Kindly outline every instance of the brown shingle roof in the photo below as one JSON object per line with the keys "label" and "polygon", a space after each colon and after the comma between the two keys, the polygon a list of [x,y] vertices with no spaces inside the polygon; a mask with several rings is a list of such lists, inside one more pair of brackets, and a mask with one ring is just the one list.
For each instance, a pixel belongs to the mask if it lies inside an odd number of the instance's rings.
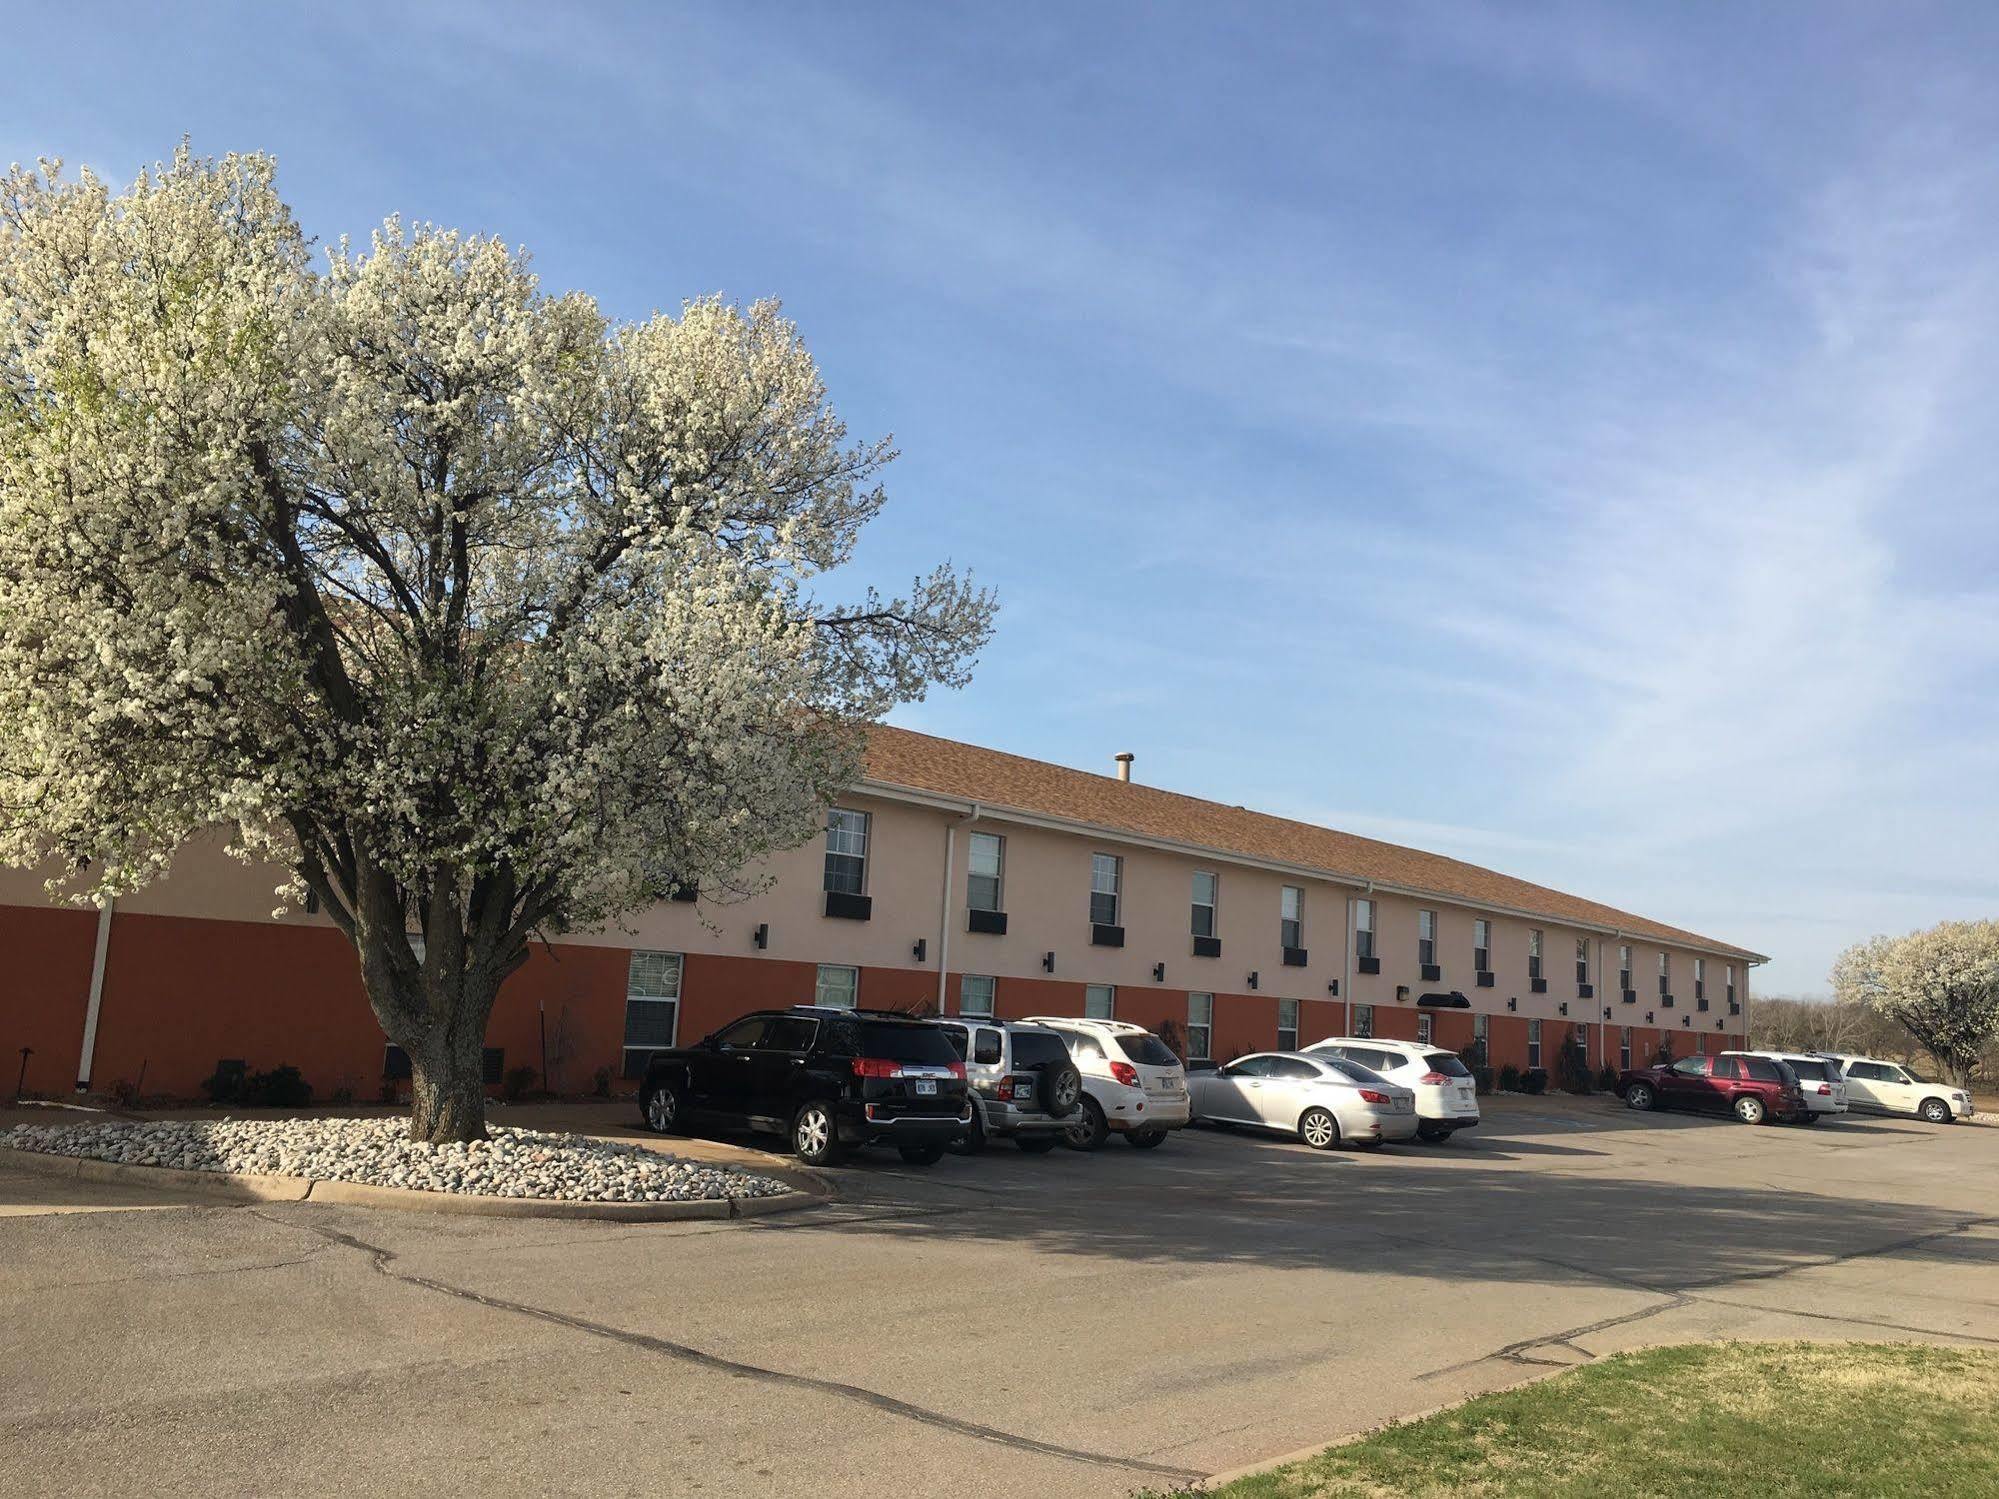
{"label": "brown shingle roof", "polygon": [[1637,915],[1436,854],[898,728],[878,725],[871,734],[864,773],[871,781],[1089,825],[1093,827],[1303,867],[1464,902],[1619,930],[1627,935],[1699,947],[1757,962],[1762,955]]}

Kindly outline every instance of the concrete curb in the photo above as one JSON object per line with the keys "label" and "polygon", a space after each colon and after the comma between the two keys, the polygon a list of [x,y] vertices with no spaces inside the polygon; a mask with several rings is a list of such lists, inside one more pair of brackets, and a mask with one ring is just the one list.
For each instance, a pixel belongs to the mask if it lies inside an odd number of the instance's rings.
{"label": "concrete curb", "polygon": [[650,1222],[743,1219],[815,1207],[832,1199],[833,1193],[823,1181],[790,1182],[791,1190],[783,1196],[650,1202],[606,1202],[513,1198],[434,1192],[361,1183],[273,1175],[237,1174],[129,1164],[11,1148],[0,1150],[0,1163],[17,1164],[24,1170],[58,1178],[143,1186],[167,1186],[229,1201],[304,1202],[490,1217]]}

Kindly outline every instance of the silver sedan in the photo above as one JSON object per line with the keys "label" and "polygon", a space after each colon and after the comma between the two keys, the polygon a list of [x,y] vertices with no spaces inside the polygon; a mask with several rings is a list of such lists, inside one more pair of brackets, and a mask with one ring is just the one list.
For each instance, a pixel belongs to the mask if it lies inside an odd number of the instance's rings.
{"label": "silver sedan", "polygon": [[1413,1090],[1391,1082],[1364,1066],[1330,1055],[1286,1052],[1255,1054],[1234,1060],[1212,1071],[1189,1072],[1187,1080],[1192,1120],[1199,1123],[1243,1124],[1292,1134],[1314,1149],[1330,1150],[1344,1143],[1369,1146],[1414,1138],[1419,1124]]}

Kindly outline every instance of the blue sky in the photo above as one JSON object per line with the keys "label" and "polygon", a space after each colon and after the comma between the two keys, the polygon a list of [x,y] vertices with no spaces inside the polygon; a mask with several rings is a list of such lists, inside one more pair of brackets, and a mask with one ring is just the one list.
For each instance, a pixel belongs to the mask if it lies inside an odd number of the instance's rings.
{"label": "blue sky", "polygon": [[456,6],[37,6],[0,109],[0,158],[58,154],[123,181],[190,133],[198,150],[268,149],[310,233],[361,235],[392,211],[528,245],[545,280],[635,317],[704,292],[784,298],[856,434],[894,433],[903,454],[858,568],[890,585],[947,554],[1000,589],[1004,614],[974,687],[899,713],[906,725],[1097,770],[1128,748],[1147,782],[1439,849],[1772,953],[1762,992],[1819,992],[1834,952],[1856,937],[1999,908],[1999,422],[1991,415],[1999,355],[1999,8],[1853,5]]}

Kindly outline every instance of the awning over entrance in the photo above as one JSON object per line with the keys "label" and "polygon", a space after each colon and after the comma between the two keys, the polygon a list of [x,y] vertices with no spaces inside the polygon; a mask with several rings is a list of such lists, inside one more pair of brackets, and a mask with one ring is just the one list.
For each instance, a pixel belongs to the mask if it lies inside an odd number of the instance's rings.
{"label": "awning over entrance", "polygon": [[1421,1007],[1467,1009],[1471,1008],[1469,1000],[1460,992],[1452,991],[1447,993],[1437,992],[1423,994],[1417,1000],[1417,1005]]}

